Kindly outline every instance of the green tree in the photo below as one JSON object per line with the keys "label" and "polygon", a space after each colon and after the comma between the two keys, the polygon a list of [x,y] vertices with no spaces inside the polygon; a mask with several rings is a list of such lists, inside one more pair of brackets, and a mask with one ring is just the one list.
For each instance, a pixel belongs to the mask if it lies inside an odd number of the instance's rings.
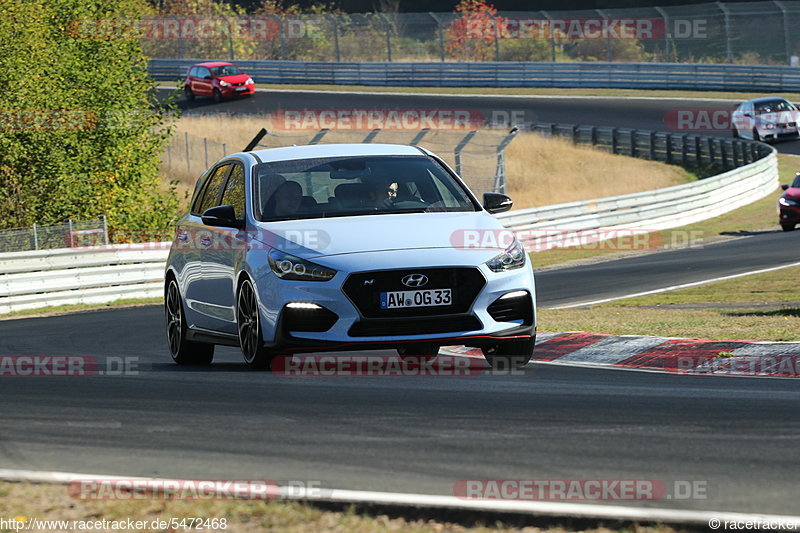
{"label": "green tree", "polygon": [[106,214],[112,227],[132,231],[164,229],[178,209],[174,191],[163,187],[158,177],[159,159],[171,131],[164,110],[155,104],[152,81],[148,78],[146,59],[134,34],[126,29],[131,21],[150,13],[143,0],[0,0],[4,17],[0,18],[0,81],[6,89],[0,92],[0,112],[5,118],[0,125],[0,207],[3,213],[0,224],[3,228],[53,223],[69,218],[87,218]]}

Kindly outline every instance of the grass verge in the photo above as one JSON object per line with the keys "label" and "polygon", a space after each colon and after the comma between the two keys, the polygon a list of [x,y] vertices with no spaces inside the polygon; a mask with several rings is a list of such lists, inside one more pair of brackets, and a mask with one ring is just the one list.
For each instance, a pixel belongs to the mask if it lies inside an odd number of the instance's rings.
{"label": "grass verge", "polygon": [[90,311],[97,311],[111,308],[134,307],[159,304],[163,303],[163,298],[158,297],[154,298],[130,299],[121,299],[102,304],[82,304],[54,306],[25,310],[17,311],[0,315],[0,321],[10,319],[55,316],[77,312]]}
{"label": "grass verge", "polygon": [[[154,519],[168,520],[174,518],[226,519],[226,528],[207,529],[203,531],[224,531],[228,533],[255,533],[277,531],[290,533],[312,531],[323,533],[346,532],[360,533],[379,532],[413,533],[472,532],[478,533],[501,532],[536,532],[559,533],[574,529],[555,525],[541,527],[527,527],[501,522],[482,524],[474,520],[464,523],[441,521],[435,518],[422,518],[418,519],[386,514],[361,512],[351,507],[338,511],[328,511],[305,503],[270,501],[266,502],[208,501],[199,502],[154,500],[125,502],[76,500],[67,495],[66,487],[59,485],[35,485],[24,483],[0,483],[0,517],[25,521],[38,520],[114,521],[141,520],[151,524]],[[671,533],[677,530],[663,526],[651,527],[634,525],[624,530],[640,533]],[[595,533],[604,533],[623,530],[596,527],[580,530]],[[184,529],[161,529],[148,527],[136,531],[179,531]],[[414,515],[425,516],[425,511],[418,511]],[[532,522],[531,517],[520,519],[528,523]]]}
{"label": "grass verge", "polygon": [[725,340],[800,341],[800,289],[794,281],[800,276],[800,266],[660,294],[627,299],[587,308],[557,310],[539,309],[539,329],[546,331],[587,331],[614,334],[646,335]]}
{"label": "grass verge", "polygon": [[[633,245],[630,238],[609,240],[584,246],[558,248],[530,254],[535,268],[550,267],[557,265],[561,267],[593,261],[617,259],[632,255],[690,245],[698,246],[726,238],[732,238],[758,232],[771,231],[780,231],[777,221],[777,201],[782,192],[779,188],[763,199],[720,216],[681,227],[653,232],[641,240],[639,245]],[[800,160],[794,156],[778,154],[780,183],[789,183],[800,168]]]}

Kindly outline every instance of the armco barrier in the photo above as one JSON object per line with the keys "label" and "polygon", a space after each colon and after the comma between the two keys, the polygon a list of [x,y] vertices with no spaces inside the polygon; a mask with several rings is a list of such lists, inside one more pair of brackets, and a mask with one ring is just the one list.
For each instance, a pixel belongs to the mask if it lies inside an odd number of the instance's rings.
{"label": "armco barrier", "polygon": [[[758,143],[747,143],[745,152],[759,158],[743,166],[703,180],[662,189],[607,198],[513,211],[497,215],[504,225],[517,231],[617,229],[625,228],[655,230],[677,227],[719,215],[762,198],[774,191],[778,184],[777,156],[774,148]],[[99,304],[123,298],[146,298],[162,296],[164,264],[170,243],[144,243],[76,249],[61,249],[0,254],[0,314],[29,309],[68,304]]]}
{"label": "armco barrier", "polygon": [[[318,62],[293,61],[236,61],[238,65],[258,83],[282,84],[286,83],[344,85],[432,87],[531,87],[664,89],[791,92],[800,89],[800,68],[785,66],[715,64],[578,62],[572,63],[528,62]],[[155,80],[172,81],[183,78],[190,66],[204,60],[198,59],[150,59],[148,72]]]}

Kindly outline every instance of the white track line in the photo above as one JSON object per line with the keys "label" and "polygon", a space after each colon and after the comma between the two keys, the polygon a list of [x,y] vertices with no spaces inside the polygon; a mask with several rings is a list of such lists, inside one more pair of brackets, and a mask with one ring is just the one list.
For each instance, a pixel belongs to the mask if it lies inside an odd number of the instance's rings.
{"label": "white track line", "polygon": [[737,274],[677,285],[641,292],[603,299],[585,302],[552,307],[548,308],[554,310],[567,309],[591,306],[618,300],[638,297],[657,294],[671,291],[713,283],[719,281],[724,281],[752,275],[780,270],[788,268],[800,266],[800,262],[789,264]]}
{"label": "white track line", "polygon": [[[309,501],[395,505],[431,508],[464,509],[484,511],[518,513],[577,518],[679,523],[684,524],[707,524],[712,518],[723,521],[767,521],[789,523],[795,530],[800,529],[800,516],[779,515],[717,511],[701,511],[575,503],[509,500],[473,500],[441,495],[363,491],[336,489],[322,489],[322,497],[319,489],[307,489],[292,487],[291,491],[281,491],[282,499]],[[0,481],[64,484],[80,480],[165,480],[161,478],[131,477],[72,473],[6,469],[0,469]]]}

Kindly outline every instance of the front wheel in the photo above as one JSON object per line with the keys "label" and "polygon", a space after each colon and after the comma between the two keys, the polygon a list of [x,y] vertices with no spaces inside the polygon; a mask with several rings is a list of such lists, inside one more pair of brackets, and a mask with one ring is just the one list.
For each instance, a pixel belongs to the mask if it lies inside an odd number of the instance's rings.
{"label": "front wheel", "polygon": [[505,371],[524,368],[528,363],[532,357],[534,351],[535,341],[535,335],[527,339],[501,342],[491,346],[482,348],[485,359],[494,370],[501,370]]}
{"label": "front wheel", "polygon": [[263,341],[258,304],[254,286],[249,280],[245,280],[239,290],[236,314],[239,339],[241,348],[245,362],[249,367],[263,369],[269,367],[274,355],[263,346]]}
{"label": "front wheel", "polygon": [[212,97],[214,102],[217,103],[221,102],[222,99],[222,95],[219,89],[214,88]]}
{"label": "front wheel", "polygon": [[168,284],[165,296],[166,329],[171,355],[175,363],[182,365],[207,365],[212,362],[214,354],[214,345],[187,340],[187,327],[178,285],[175,280],[171,279]]}
{"label": "front wheel", "polygon": [[792,231],[794,230],[796,226],[795,224],[787,223],[783,223],[782,222],[781,227],[784,232]]}
{"label": "front wheel", "polygon": [[734,139],[736,139],[740,138],[738,131],[739,130],[735,127],[733,128],[732,129],[732,135]]}
{"label": "front wheel", "polygon": [[756,128],[754,128],[752,132],[752,140],[757,141],[761,141],[761,138]]}

